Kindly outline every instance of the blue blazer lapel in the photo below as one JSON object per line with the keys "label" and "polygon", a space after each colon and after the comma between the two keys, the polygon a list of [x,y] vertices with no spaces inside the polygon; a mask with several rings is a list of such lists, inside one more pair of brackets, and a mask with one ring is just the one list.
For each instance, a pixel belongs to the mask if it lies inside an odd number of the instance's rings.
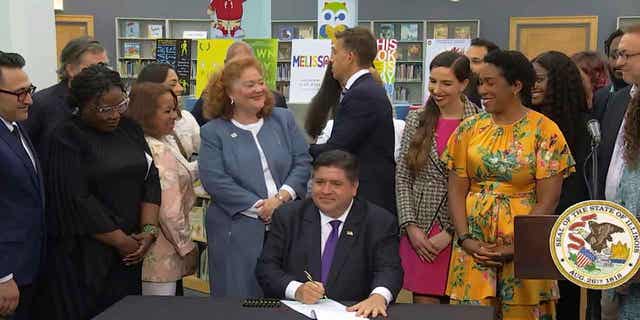
{"label": "blue blazer lapel", "polygon": [[[36,172],[33,165],[31,161],[27,156],[25,159],[25,153],[19,149],[24,147],[16,141],[14,137],[11,136],[12,133],[9,130],[4,124],[5,123],[0,123],[0,136],[11,149],[14,153],[20,160],[22,164],[28,171],[35,185],[39,189],[39,182],[37,181]],[[31,148],[32,153],[35,158],[35,153],[32,152],[33,148]],[[22,136],[26,139],[26,136]]]}
{"label": "blue blazer lapel", "polygon": [[[364,210],[366,210],[364,204],[356,199],[354,199],[353,205],[348,215],[343,228],[341,232],[333,259],[327,282],[324,287],[329,288],[336,280],[348,258],[352,248],[360,235],[360,230],[362,222],[365,216]],[[330,293],[330,289],[326,289]]]}
{"label": "blue blazer lapel", "polygon": [[[41,195],[41,199],[44,205],[45,196],[44,187],[43,177],[43,173],[36,150],[29,138],[25,133],[25,132],[20,124],[17,125],[25,141],[33,156],[36,167],[36,172],[31,176],[35,176],[37,186],[39,191]],[[28,163],[31,163],[30,158],[29,161]]]}
{"label": "blue blazer lapel", "polygon": [[318,209],[311,200],[310,205],[306,206],[304,213],[303,233],[306,243],[306,248],[305,267],[310,274],[312,275],[313,279],[321,280],[321,234],[320,217]]}

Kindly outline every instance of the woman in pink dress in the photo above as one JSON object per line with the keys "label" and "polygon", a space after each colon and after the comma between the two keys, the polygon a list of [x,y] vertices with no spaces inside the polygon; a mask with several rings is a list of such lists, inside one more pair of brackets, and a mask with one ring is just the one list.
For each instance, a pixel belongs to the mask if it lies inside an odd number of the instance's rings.
{"label": "woman in pink dress", "polygon": [[402,140],[396,173],[396,191],[399,222],[402,234],[400,250],[404,272],[404,289],[413,292],[414,303],[439,303],[446,302],[445,293],[453,233],[453,228],[447,209],[447,184],[448,170],[439,157],[446,147],[449,137],[463,119],[480,112],[479,108],[467,99],[463,92],[471,76],[470,63],[466,56],[448,50],[435,57],[430,66],[430,75],[428,85],[430,96],[424,108],[409,112]]}

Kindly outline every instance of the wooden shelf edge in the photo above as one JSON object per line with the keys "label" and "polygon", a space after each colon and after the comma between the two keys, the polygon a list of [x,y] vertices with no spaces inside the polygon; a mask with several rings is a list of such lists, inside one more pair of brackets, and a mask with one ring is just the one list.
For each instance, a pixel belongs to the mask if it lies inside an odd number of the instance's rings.
{"label": "wooden shelf edge", "polygon": [[209,282],[196,277],[195,275],[191,275],[183,278],[183,283],[184,287],[193,290],[200,292],[209,294],[210,293]]}

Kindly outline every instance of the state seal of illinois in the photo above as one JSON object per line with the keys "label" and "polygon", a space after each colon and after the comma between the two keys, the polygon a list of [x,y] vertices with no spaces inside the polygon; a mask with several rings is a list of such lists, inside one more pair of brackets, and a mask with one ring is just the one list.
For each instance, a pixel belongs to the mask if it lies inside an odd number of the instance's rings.
{"label": "state seal of illinois", "polygon": [[552,229],[549,240],[550,252],[556,266],[565,278],[581,287],[592,289],[608,289],[618,287],[632,278],[638,270],[640,255],[640,224],[634,215],[627,209],[613,202],[592,200],[581,202],[570,207],[558,217]]}

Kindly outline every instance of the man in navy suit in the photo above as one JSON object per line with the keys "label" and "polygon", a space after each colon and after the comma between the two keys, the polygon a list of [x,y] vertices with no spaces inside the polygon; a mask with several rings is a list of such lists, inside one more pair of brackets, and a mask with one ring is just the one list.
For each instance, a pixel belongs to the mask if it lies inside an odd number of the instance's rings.
{"label": "man in navy suit", "polygon": [[[312,186],[312,199],[296,201],[279,208],[273,216],[271,228],[256,268],[256,276],[266,296],[296,300],[309,304],[315,303],[324,295],[339,301],[361,301],[348,309],[366,317],[386,316],[386,307],[397,295],[402,285],[403,273],[398,252],[399,240],[397,219],[386,210],[363,199],[355,198],[358,187],[358,164],[353,155],[340,150],[333,150],[321,154],[314,163]],[[314,281],[309,280],[306,271]]]}
{"label": "man in navy suit", "polygon": [[360,180],[358,197],[372,202],[396,214],[395,189],[395,175],[393,109],[383,87],[375,81],[369,71],[377,52],[376,40],[368,29],[357,27],[338,33],[332,49],[332,73],[334,78],[340,82],[343,90],[330,138],[326,144],[314,144],[310,146],[310,153],[315,158],[320,154],[328,150],[339,149],[349,152],[356,156],[361,166]]}
{"label": "man in navy suit", "polygon": [[12,319],[30,319],[30,311],[33,298],[33,288],[39,268],[44,239],[44,191],[35,151],[29,139],[17,121],[26,120],[29,107],[32,103],[32,95],[35,90],[23,68],[26,62],[19,54],[0,52],[0,176],[2,180],[0,184],[0,316],[8,316]]}

